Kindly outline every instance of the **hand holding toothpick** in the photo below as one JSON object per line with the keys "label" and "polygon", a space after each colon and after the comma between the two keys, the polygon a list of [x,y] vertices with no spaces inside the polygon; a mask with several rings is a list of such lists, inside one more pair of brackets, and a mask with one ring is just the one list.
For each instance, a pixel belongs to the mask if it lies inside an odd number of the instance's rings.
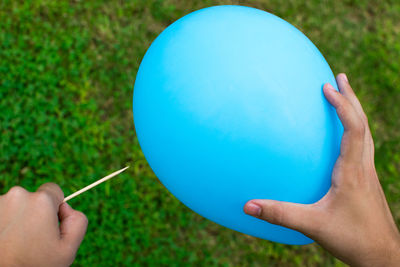
{"label": "hand holding toothpick", "polygon": [[101,183],[106,181],[121,173],[130,167],[128,166],[124,168],[113,173],[112,173],[105,177],[100,179],[97,181],[89,185],[74,193],[65,198],[64,197],[64,202],[66,202],[71,199],[94,187]]}
{"label": "hand holding toothpick", "polygon": [[74,259],[77,251],[85,235],[88,224],[88,220],[84,213],[74,209],[65,202],[124,171],[128,168],[128,166],[101,179],[65,198],[62,190],[56,183],[47,183],[43,184],[34,192],[30,192],[23,188],[18,186],[14,186],[5,194],[0,196],[0,212],[1,216],[0,221],[0,266],[70,266]]}

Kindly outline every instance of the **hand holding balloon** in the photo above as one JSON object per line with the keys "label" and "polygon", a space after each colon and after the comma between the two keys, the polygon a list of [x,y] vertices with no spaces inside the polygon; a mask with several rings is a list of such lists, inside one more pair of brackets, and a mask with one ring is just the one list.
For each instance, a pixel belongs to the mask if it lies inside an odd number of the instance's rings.
{"label": "hand holding balloon", "polygon": [[[335,111],[324,98],[321,91],[323,84],[328,82],[336,86],[335,78],[327,62],[314,44],[302,33],[284,20],[262,10],[239,6],[217,6],[203,9],[184,16],[164,30],[151,45],[143,59],[136,77],[133,101],[133,113],[137,137],[143,152],[151,168],[167,189],[192,210],[221,225],[252,236],[287,244],[307,244],[313,241],[299,232],[255,219],[243,213],[242,206],[251,198],[265,198],[296,203],[309,204],[320,200],[328,191],[331,185],[330,175],[339,153],[343,127]],[[225,203],[222,211],[216,203]]]}
{"label": "hand holding balloon", "polygon": [[251,200],[243,207],[246,213],[275,224],[284,226],[301,232],[317,242],[336,257],[353,266],[394,266],[400,262],[400,236],[392,216],[376,173],[374,163],[374,143],[368,125],[367,118],[358,100],[348,82],[346,75],[340,74],[337,78],[337,83],[341,92],[336,91],[330,84],[325,84],[324,89],[325,97],[335,108],[345,128],[341,146],[341,153],[334,168],[332,176],[332,186],[327,194],[319,201],[313,204],[304,205],[270,200]]}

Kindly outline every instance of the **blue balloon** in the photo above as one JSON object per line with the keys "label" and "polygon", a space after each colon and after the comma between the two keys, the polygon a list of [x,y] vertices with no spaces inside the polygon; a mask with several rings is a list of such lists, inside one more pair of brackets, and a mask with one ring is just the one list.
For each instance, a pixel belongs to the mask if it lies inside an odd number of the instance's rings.
{"label": "blue balloon", "polygon": [[249,199],[270,199],[300,203],[314,203],[325,195],[331,184],[331,172],[338,156],[343,128],[334,109],[324,98],[322,90],[323,84],[328,82],[337,87],[333,73],[322,55],[309,39],[293,26],[278,17],[257,9],[239,6],[217,6],[199,10],[183,17],[164,30],[151,45],[141,63],[135,82],[133,102],[134,119],[138,141],[149,164],[159,179],[171,193],[192,210],[221,225],[252,236],[287,244],[311,244],[311,239],[296,231],[269,223],[247,215],[243,211],[243,207]]}

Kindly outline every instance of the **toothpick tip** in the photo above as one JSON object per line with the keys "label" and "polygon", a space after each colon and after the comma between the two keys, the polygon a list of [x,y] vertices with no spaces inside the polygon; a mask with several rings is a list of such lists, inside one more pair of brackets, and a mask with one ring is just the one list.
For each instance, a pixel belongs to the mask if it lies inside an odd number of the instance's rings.
{"label": "toothpick tip", "polygon": [[92,188],[105,181],[112,178],[117,175],[129,168],[129,165],[124,168],[120,170],[116,171],[111,174],[107,175],[107,176],[102,178],[91,184],[72,194],[65,198],[64,197],[64,202],[65,202]]}

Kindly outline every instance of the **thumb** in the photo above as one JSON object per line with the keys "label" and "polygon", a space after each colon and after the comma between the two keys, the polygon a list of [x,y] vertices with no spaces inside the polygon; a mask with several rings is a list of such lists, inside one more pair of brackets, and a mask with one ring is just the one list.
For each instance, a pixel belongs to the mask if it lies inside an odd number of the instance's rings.
{"label": "thumb", "polygon": [[282,226],[296,230],[310,236],[320,228],[321,211],[313,204],[302,204],[270,200],[264,200],[258,199],[256,200],[251,200],[246,203],[244,207],[244,212],[249,215],[259,218],[273,224]]}
{"label": "thumb", "polygon": [[64,201],[60,206],[59,212],[60,226],[60,233],[61,241],[70,249],[72,249],[71,253],[76,253],[85,235],[88,223],[87,217],[81,212],[77,211],[73,209]]}

